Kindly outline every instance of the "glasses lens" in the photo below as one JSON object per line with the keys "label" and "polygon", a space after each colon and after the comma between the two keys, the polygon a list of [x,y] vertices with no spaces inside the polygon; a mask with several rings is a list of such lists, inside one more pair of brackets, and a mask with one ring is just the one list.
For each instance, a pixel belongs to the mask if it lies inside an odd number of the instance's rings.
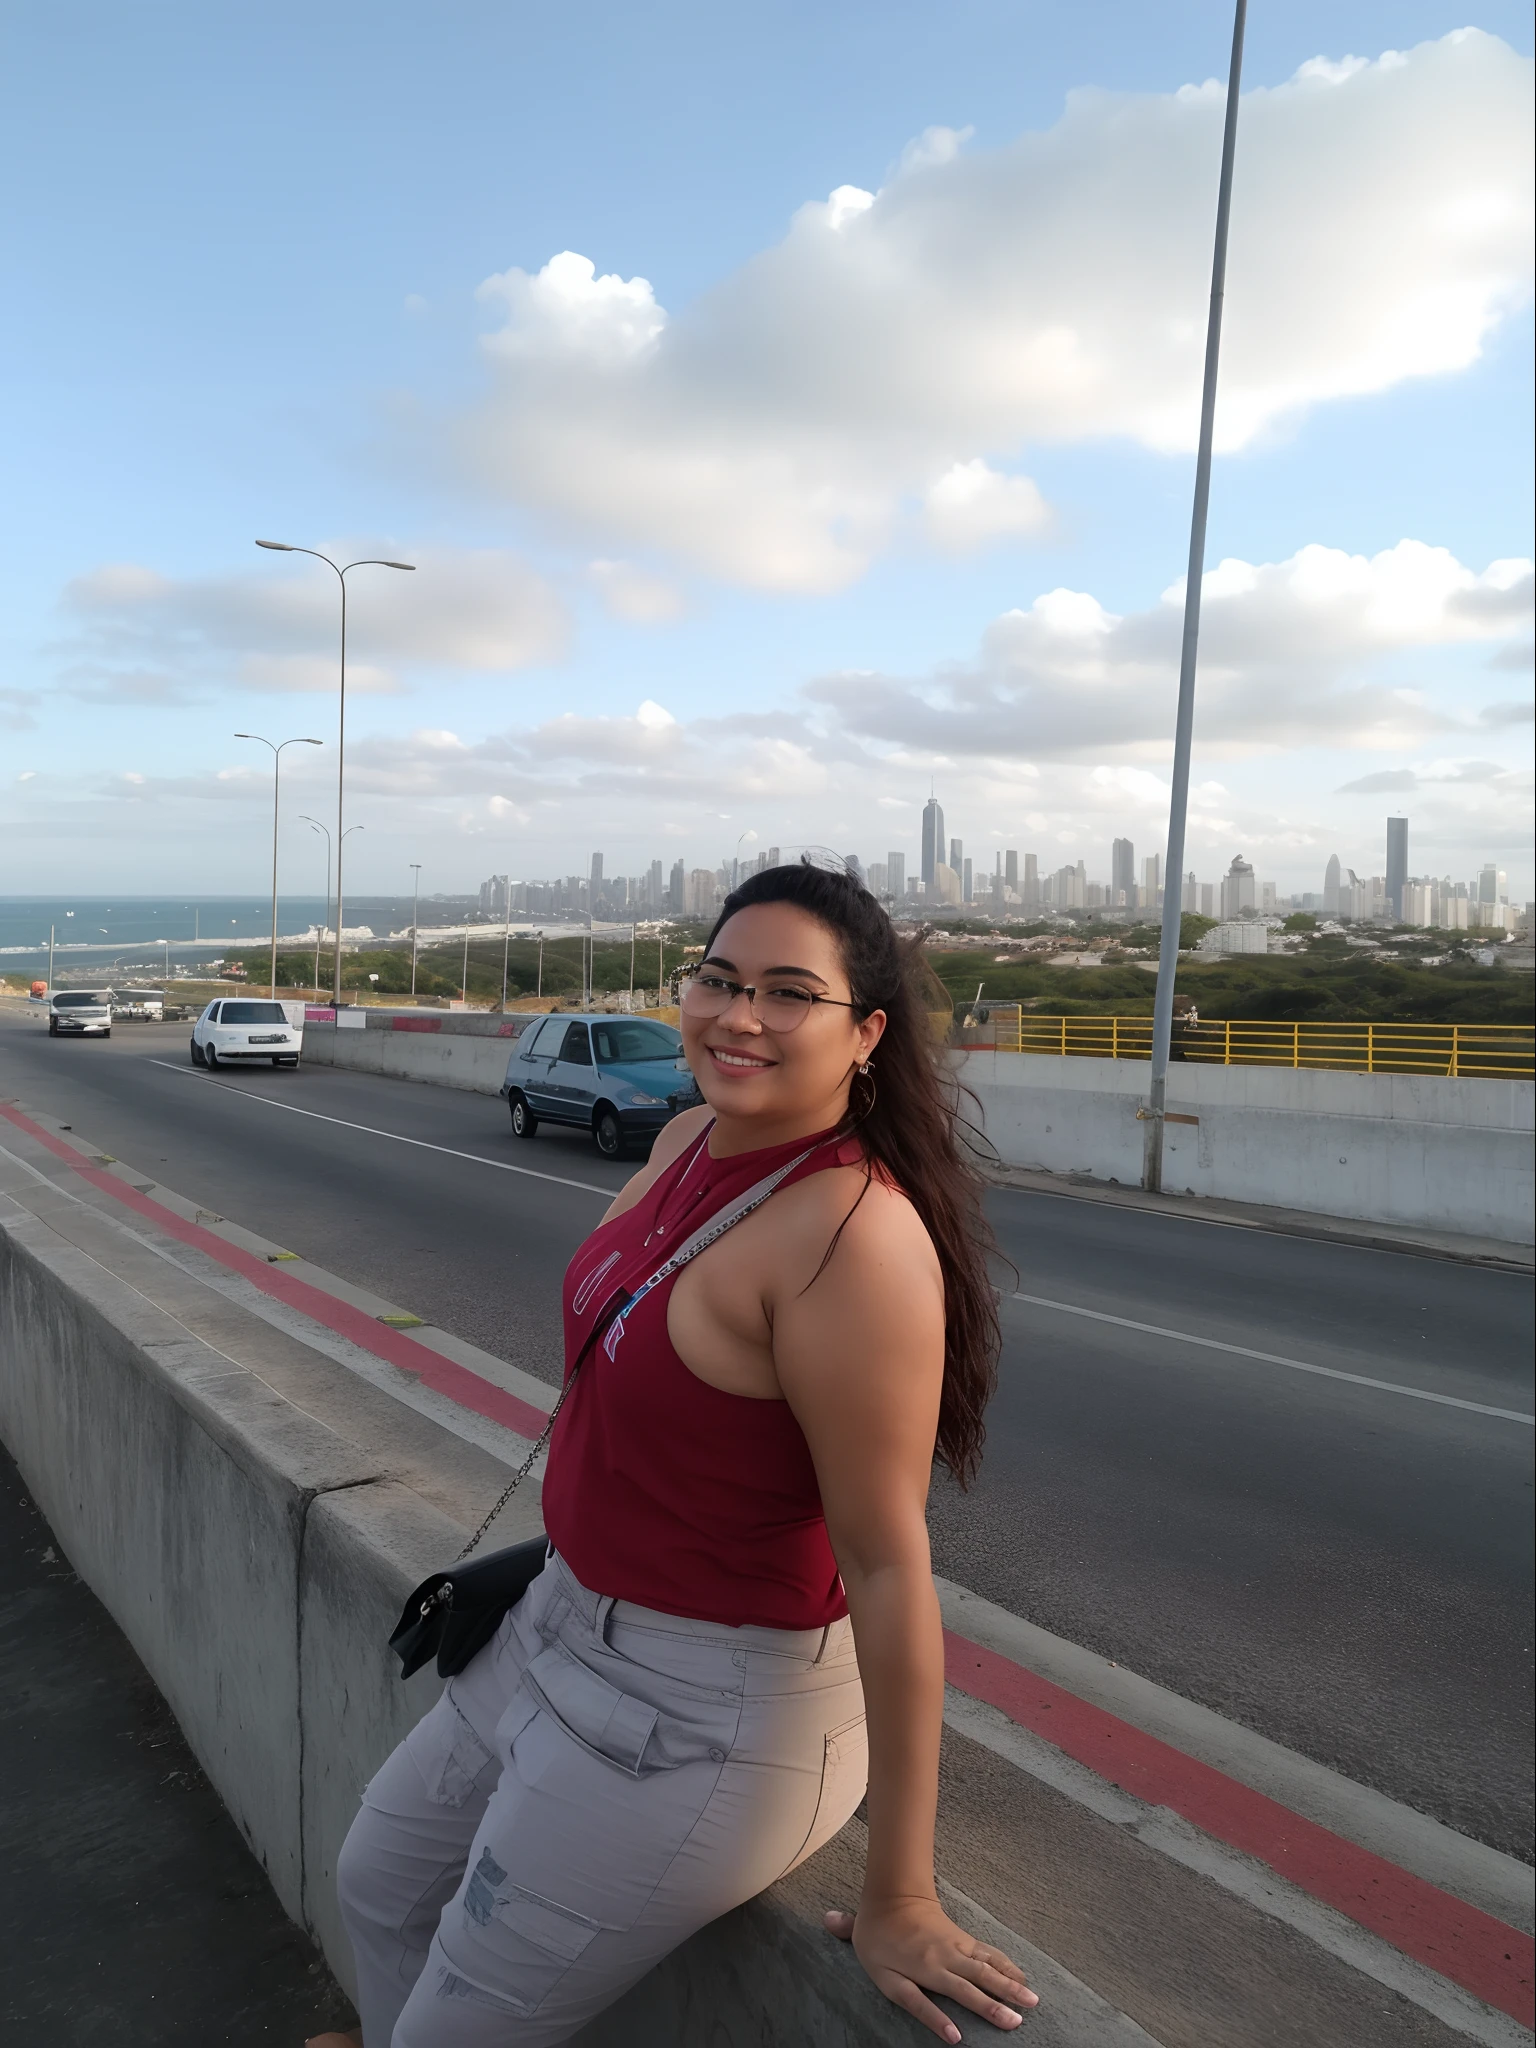
{"label": "glasses lens", "polygon": [[732,998],[731,985],[717,978],[708,976],[693,976],[683,982],[679,1006],[697,1017],[713,1017],[722,1014]]}
{"label": "glasses lens", "polygon": [[756,997],[755,1012],[765,1027],[781,1034],[797,1028],[815,1006],[808,996],[793,990],[762,993]]}

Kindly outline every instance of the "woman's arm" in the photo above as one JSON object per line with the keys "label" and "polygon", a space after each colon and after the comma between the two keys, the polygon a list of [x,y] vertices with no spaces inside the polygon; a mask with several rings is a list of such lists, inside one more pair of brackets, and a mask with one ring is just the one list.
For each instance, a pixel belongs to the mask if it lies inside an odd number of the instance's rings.
{"label": "woman's arm", "polygon": [[870,1753],[868,1862],[859,1913],[828,1915],[831,1930],[851,1938],[863,1964],[885,1993],[948,2042],[961,2037],[923,1990],[942,1991],[1002,2028],[1019,2025],[1018,2006],[1038,2003],[1015,1964],[955,1926],[937,1900],[933,1854],[944,1680],[942,1630],[929,1553],[925,1509],[935,1441],[944,1352],[944,1286],[931,1242],[904,1196],[873,1184],[849,1220],[826,1271],[805,1286],[846,1207],[851,1172],[816,1175],[818,1201],[804,1206],[807,1229],[782,1291],[765,1303],[772,1320],[774,1361],[781,1387],[804,1431],[817,1469],[828,1527],[846,1589],[865,1694]]}

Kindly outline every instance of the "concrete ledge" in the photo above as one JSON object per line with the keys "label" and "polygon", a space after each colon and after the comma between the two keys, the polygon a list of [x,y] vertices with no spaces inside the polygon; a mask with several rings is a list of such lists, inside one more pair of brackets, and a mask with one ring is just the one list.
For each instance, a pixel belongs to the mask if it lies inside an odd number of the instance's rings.
{"label": "concrete ledge", "polygon": [[[430,1083],[494,1096],[500,1091],[516,1038],[454,1028],[465,1023],[524,1024],[527,1020],[441,1017],[442,1030],[396,1030],[384,1027],[394,1013],[386,1013],[377,1024],[374,1012],[365,1012],[367,1029],[339,1029],[332,1023],[312,1022],[305,1026],[303,1058],[310,1063]],[[418,1013],[438,1024],[441,1013]]]}
{"label": "concrete ledge", "polygon": [[[1170,1070],[1163,1181],[1166,1191],[1525,1245],[1536,1226],[1536,1176],[1533,1172],[1536,1082],[1183,1064]],[[1146,1101],[1146,1062],[974,1051],[958,1060],[959,1079],[978,1098],[987,1135],[1007,1167],[1083,1175],[1134,1189],[1142,1180],[1146,1127],[1136,1114]]]}
{"label": "concrete ledge", "polygon": [[[281,1391],[242,1359],[242,1312],[219,1297],[219,1349],[131,1283],[144,1243],[111,1219],[93,1218],[90,1253],[0,1192],[0,1431],[75,1568],[103,1601],[145,1663],[291,1916],[313,1933],[342,1983],[352,1984],[352,1963],[334,1904],[334,1862],[364,1783],[437,1692],[430,1673],[402,1687],[386,1638],[412,1583],[458,1548],[477,1514],[467,1485],[463,1513],[446,1513],[400,1476],[423,1469],[423,1418],[408,1416],[396,1457],[374,1411],[365,1445],[352,1441],[334,1403],[325,1422],[306,1410],[302,1375],[289,1366]],[[780,1885],[700,1933],[582,2035],[587,2048],[922,2048],[934,2037],[881,1998],[848,1949],[821,1930],[823,1908],[857,1899],[863,1850],[856,1825]],[[1151,2039],[1071,1976],[956,1895],[950,1909],[977,1933],[1016,1953],[1047,2002],[1029,2028],[1043,2048],[1139,2048]],[[530,1484],[498,1533],[505,1542],[538,1527],[537,1490]],[[442,1430],[444,1467],[465,1449]],[[335,1376],[331,1361],[317,1358],[315,1376]]]}

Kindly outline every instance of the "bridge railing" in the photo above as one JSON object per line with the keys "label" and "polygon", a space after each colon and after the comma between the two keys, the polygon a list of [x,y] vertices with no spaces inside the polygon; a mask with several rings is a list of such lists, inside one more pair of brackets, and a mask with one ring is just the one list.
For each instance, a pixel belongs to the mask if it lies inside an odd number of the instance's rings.
{"label": "bridge railing", "polygon": [[[1536,1031],[1529,1025],[1302,1022],[1174,1019],[1173,1060],[1226,1065],[1258,1065],[1375,1073],[1423,1073],[1459,1078],[1531,1078],[1536,1072]],[[998,1051],[1118,1059],[1151,1059],[1151,1017],[1095,1016],[1048,1016],[1007,1005],[989,1005],[986,1021],[960,1032],[961,1042],[981,1046],[990,1041]]]}

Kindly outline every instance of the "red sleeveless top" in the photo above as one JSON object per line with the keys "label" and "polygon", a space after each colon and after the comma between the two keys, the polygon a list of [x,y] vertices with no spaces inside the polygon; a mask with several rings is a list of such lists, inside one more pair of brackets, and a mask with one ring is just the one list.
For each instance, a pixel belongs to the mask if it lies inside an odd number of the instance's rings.
{"label": "red sleeveless top", "polygon": [[[593,1590],[668,1613],[731,1625],[803,1630],[822,1626],[848,1613],[808,1446],[788,1403],[726,1393],[692,1374],[672,1347],[666,1323],[674,1273],[637,1303],[610,1360],[600,1342],[589,1353],[553,1432],[543,1487],[544,1520],[550,1539],[580,1581]],[[781,1186],[829,1167],[863,1162],[859,1141],[829,1133],[719,1160],[709,1157],[707,1133],[663,1172],[634,1208],[599,1226],[577,1251],[565,1275],[563,1298],[567,1374],[600,1315],[618,1290],[636,1291],[694,1231],[809,1144],[817,1149]]]}

